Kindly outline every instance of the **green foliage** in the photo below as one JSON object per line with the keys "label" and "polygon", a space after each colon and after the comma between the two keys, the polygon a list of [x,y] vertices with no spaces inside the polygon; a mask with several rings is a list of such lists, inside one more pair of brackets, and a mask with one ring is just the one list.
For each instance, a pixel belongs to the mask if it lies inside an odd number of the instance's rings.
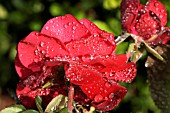
{"label": "green foliage", "polygon": [[18,113],[27,109],[23,106],[21,105],[13,105],[11,106],[6,108],[0,111],[0,113]]}
{"label": "green foliage", "polygon": [[57,112],[66,113],[67,111],[68,110],[64,108],[66,108],[66,105],[65,104],[68,99],[66,99],[68,98],[62,95],[59,95],[54,98],[52,100],[47,106],[45,110],[45,112],[50,113]]}
{"label": "green foliage", "polygon": [[37,95],[35,98],[36,104],[37,107],[40,113],[43,113],[42,102],[42,98],[41,97]]}
{"label": "green foliage", "polygon": [[121,2],[121,0],[104,0],[103,5],[104,8],[108,10],[112,10],[118,7],[119,7],[119,6]]}
{"label": "green foliage", "polygon": [[11,106],[4,108],[6,109],[1,110],[0,113],[40,113],[38,111],[29,109],[30,110],[26,110],[26,108],[22,105],[16,104]]}
{"label": "green foliage", "polygon": [[116,49],[116,53],[119,54],[125,54],[129,44],[127,43],[129,42],[123,42],[117,46]]}

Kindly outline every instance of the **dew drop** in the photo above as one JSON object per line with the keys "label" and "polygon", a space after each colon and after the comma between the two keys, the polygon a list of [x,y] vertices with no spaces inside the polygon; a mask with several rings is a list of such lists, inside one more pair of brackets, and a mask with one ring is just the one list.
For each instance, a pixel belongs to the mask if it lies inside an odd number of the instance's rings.
{"label": "dew drop", "polygon": [[38,54],[38,52],[37,48],[34,52],[34,53],[37,57]]}
{"label": "dew drop", "polygon": [[163,9],[162,8],[161,13],[164,13],[166,11]]}
{"label": "dew drop", "polygon": [[69,21],[68,26],[71,26],[73,24],[70,22]]}
{"label": "dew drop", "polygon": [[45,45],[44,41],[43,43],[42,41],[40,44],[41,47],[44,47]]}
{"label": "dew drop", "polygon": [[48,30],[49,30],[49,26],[46,26],[45,29]]}
{"label": "dew drop", "polygon": [[37,36],[39,36],[39,33],[37,32],[34,34]]}
{"label": "dew drop", "polygon": [[111,87],[111,83],[110,85],[107,81],[105,84],[106,88],[110,88]]}
{"label": "dew drop", "polygon": [[114,93],[111,93],[109,96],[109,98],[114,98],[115,97]]}
{"label": "dew drop", "polygon": [[48,21],[51,23],[53,23],[53,20]]}
{"label": "dew drop", "polygon": [[61,19],[65,19],[66,17],[65,16],[61,16]]}
{"label": "dew drop", "polygon": [[43,50],[40,52],[43,54],[47,53]]}
{"label": "dew drop", "polygon": [[100,88],[101,91],[103,91],[103,88]]}
{"label": "dew drop", "polygon": [[157,7],[159,6],[159,3],[156,2],[154,5]]}
{"label": "dew drop", "polygon": [[65,23],[64,28],[68,28],[68,25],[66,24]]}
{"label": "dew drop", "polygon": [[97,102],[101,102],[103,100],[103,96],[99,94],[98,94],[94,97],[94,101]]}
{"label": "dew drop", "polygon": [[35,57],[34,62],[36,62],[37,64],[38,61],[37,57],[36,59]]}
{"label": "dew drop", "polygon": [[76,26],[72,26],[74,27],[71,29],[75,30],[76,28]]}
{"label": "dew drop", "polygon": [[24,55],[22,54],[18,55],[21,57]]}

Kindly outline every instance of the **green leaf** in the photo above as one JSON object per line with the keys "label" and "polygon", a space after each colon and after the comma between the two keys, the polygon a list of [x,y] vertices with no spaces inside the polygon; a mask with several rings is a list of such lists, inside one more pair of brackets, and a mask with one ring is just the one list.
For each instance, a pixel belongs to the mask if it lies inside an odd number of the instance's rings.
{"label": "green leaf", "polygon": [[156,57],[158,59],[162,61],[164,61],[164,58],[156,51],[152,48],[145,42],[143,41],[144,44],[146,48],[146,50]]}
{"label": "green leaf", "polygon": [[38,111],[34,110],[28,110],[21,112],[22,113],[40,113]]}
{"label": "green leaf", "polygon": [[109,27],[110,27],[114,34],[116,36],[120,35],[122,32],[121,23],[119,19],[117,18],[108,18],[107,21]]}
{"label": "green leaf", "polygon": [[103,5],[104,8],[108,10],[111,10],[116,8],[119,7],[121,0],[104,0]]}
{"label": "green leaf", "polygon": [[50,12],[52,16],[57,16],[61,14],[62,14],[63,10],[63,8],[60,4],[56,3],[55,3],[51,4],[51,5],[49,9]]}
{"label": "green leaf", "polygon": [[35,99],[36,103],[36,105],[40,113],[43,113],[42,104],[42,98],[40,96],[36,95]]}
{"label": "green leaf", "polygon": [[8,16],[8,12],[6,8],[2,5],[0,3],[0,19],[6,19]]}
{"label": "green leaf", "polygon": [[34,31],[38,31],[41,30],[42,26],[42,22],[40,21],[33,21],[29,23],[29,28]]}
{"label": "green leaf", "polygon": [[99,28],[108,32],[112,33],[113,32],[108,26],[105,22],[97,20],[96,20],[94,21],[93,21]]}
{"label": "green leaf", "polygon": [[15,104],[15,105],[10,106],[0,111],[0,113],[16,113],[26,110],[26,109],[23,105],[19,105]]}
{"label": "green leaf", "polygon": [[43,87],[43,89],[48,87],[52,84],[48,81],[45,85],[43,85],[42,89]]}
{"label": "green leaf", "polygon": [[119,45],[117,45],[116,49],[116,53],[119,54],[124,54],[126,51],[128,47],[128,42],[124,42],[120,43]]}
{"label": "green leaf", "polygon": [[144,49],[141,50],[137,49],[132,56],[131,62],[132,61],[133,62],[137,62],[140,58],[141,60],[142,55],[143,57]]}
{"label": "green leaf", "polygon": [[47,106],[45,110],[45,112],[50,112],[57,111],[57,112],[64,108],[66,104],[67,99],[68,98],[62,95],[59,95],[54,98],[52,100]]}
{"label": "green leaf", "polygon": [[67,108],[65,108],[63,109],[58,113],[68,113],[68,109]]}

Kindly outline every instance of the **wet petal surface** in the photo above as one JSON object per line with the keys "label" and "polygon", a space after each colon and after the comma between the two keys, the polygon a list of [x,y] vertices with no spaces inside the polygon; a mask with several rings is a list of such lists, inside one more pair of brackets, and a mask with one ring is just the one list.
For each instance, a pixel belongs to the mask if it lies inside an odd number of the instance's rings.
{"label": "wet petal surface", "polygon": [[136,76],[136,67],[134,63],[126,63],[128,64],[120,65],[119,67],[119,65],[108,68],[103,68],[105,69],[101,70],[101,72],[105,72],[105,76],[106,75],[108,79],[113,80],[117,82],[129,82],[131,83]]}
{"label": "wet petal surface", "polygon": [[18,55],[21,62],[24,66],[29,68],[29,64],[30,65],[34,63],[37,63],[42,61],[46,59],[44,58],[52,58],[56,56],[61,56],[68,55],[68,53],[66,49],[62,43],[60,41],[50,37],[48,37],[37,32],[31,32],[28,36],[21,41],[19,42],[18,47]]}
{"label": "wet petal surface", "polygon": [[126,88],[123,87],[114,82],[110,83],[107,81],[103,79],[101,79],[97,81],[94,81],[94,83],[89,85],[84,85],[80,86],[80,87],[85,94],[91,99],[93,99],[92,105],[95,106],[96,109],[103,111],[107,111],[112,109],[118,105],[120,101],[125,95],[127,91]]}
{"label": "wet petal surface", "polygon": [[99,55],[97,54],[104,55],[110,54],[114,51],[115,47],[115,44],[114,46],[106,39],[102,37],[98,34],[93,34],[93,35],[89,37],[84,39],[82,38],[79,40],[73,41],[67,44],[66,45],[67,49],[69,50],[72,57],[76,56],[91,55]]}
{"label": "wet petal surface", "polygon": [[21,79],[30,75],[31,73],[32,75],[32,70],[29,69],[23,66],[18,57],[18,54],[15,59],[15,68],[18,74]]}
{"label": "wet petal surface", "polygon": [[66,76],[73,84],[80,85],[91,84],[94,82],[92,81],[97,81],[102,78],[102,76],[99,72],[95,70],[91,67],[87,65],[84,65],[75,63],[70,63],[68,68],[67,66],[68,69],[66,69]]}
{"label": "wet petal surface", "polygon": [[54,37],[62,41],[63,42],[71,42],[69,41],[74,40],[82,38],[88,37],[90,34],[89,30],[75,18],[72,15],[68,14],[67,15],[53,18],[48,21],[47,22],[44,26],[41,31],[41,33],[46,34],[46,35]]}
{"label": "wet petal surface", "polygon": [[121,21],[123,30],[130,32],[134,32],[134,33],[136,32],[132,30],[134,26],[134,23],[137,16],[139,5],[140,1],[138,0],[122,0],[120,8],[121,12]]}
{"label": "wet petal surface", "polygon": [[161,22],[161,26],[165,26],[167,22],[167,14],[165,6],[160,2],[157,0],[149,0],[147,4],[147,9],[151,11],[157,15],[157,16]]}

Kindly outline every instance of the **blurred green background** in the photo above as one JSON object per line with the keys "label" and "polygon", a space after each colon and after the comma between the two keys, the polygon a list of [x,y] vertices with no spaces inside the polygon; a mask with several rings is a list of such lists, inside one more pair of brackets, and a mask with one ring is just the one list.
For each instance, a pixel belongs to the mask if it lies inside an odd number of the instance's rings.
{"label": "blurred green background", "polygon": [[[15,71],[14,65],[14,61],[16,53],[16,47],[18,42],[32,31],[40,31],[40,30],[47,20],[53,17],[61,15],[70,14],[74,15],[77,19],[88,18],[96,24],[102,29],[115,34],[115,36],[121,35],[122,30],[121,32],[120,13],[119,8],[121,0],[61,0],[0,0],[0,95],[5,95],[10,94],[10,96],[14,97],[15,91],[16,86],[19,81],[19,78]],[[122,84],[129,89],[129,91],[125,98],[117,108],[112,111],[118,113],[159,113],[159,111],[154,104],[151,98],[149,93],[149,89],[147,79],[146,68],[145,70],[144,63],[147,58],[143,58],[137,63],[138,69],[138,74],[133,83],[131,84]],[[118,53],[124,53],[126,48],[128,44],[125,42],[118,47],[117,50]],[[165,5],[169,14],[170,11],[170,1],[162,1]],[[146,3],[146,0],[142,0],[142,3]],[[168,22],[167,26],[170,25],[170,22]],[[168,18],[170,18],[170,14]]]}

